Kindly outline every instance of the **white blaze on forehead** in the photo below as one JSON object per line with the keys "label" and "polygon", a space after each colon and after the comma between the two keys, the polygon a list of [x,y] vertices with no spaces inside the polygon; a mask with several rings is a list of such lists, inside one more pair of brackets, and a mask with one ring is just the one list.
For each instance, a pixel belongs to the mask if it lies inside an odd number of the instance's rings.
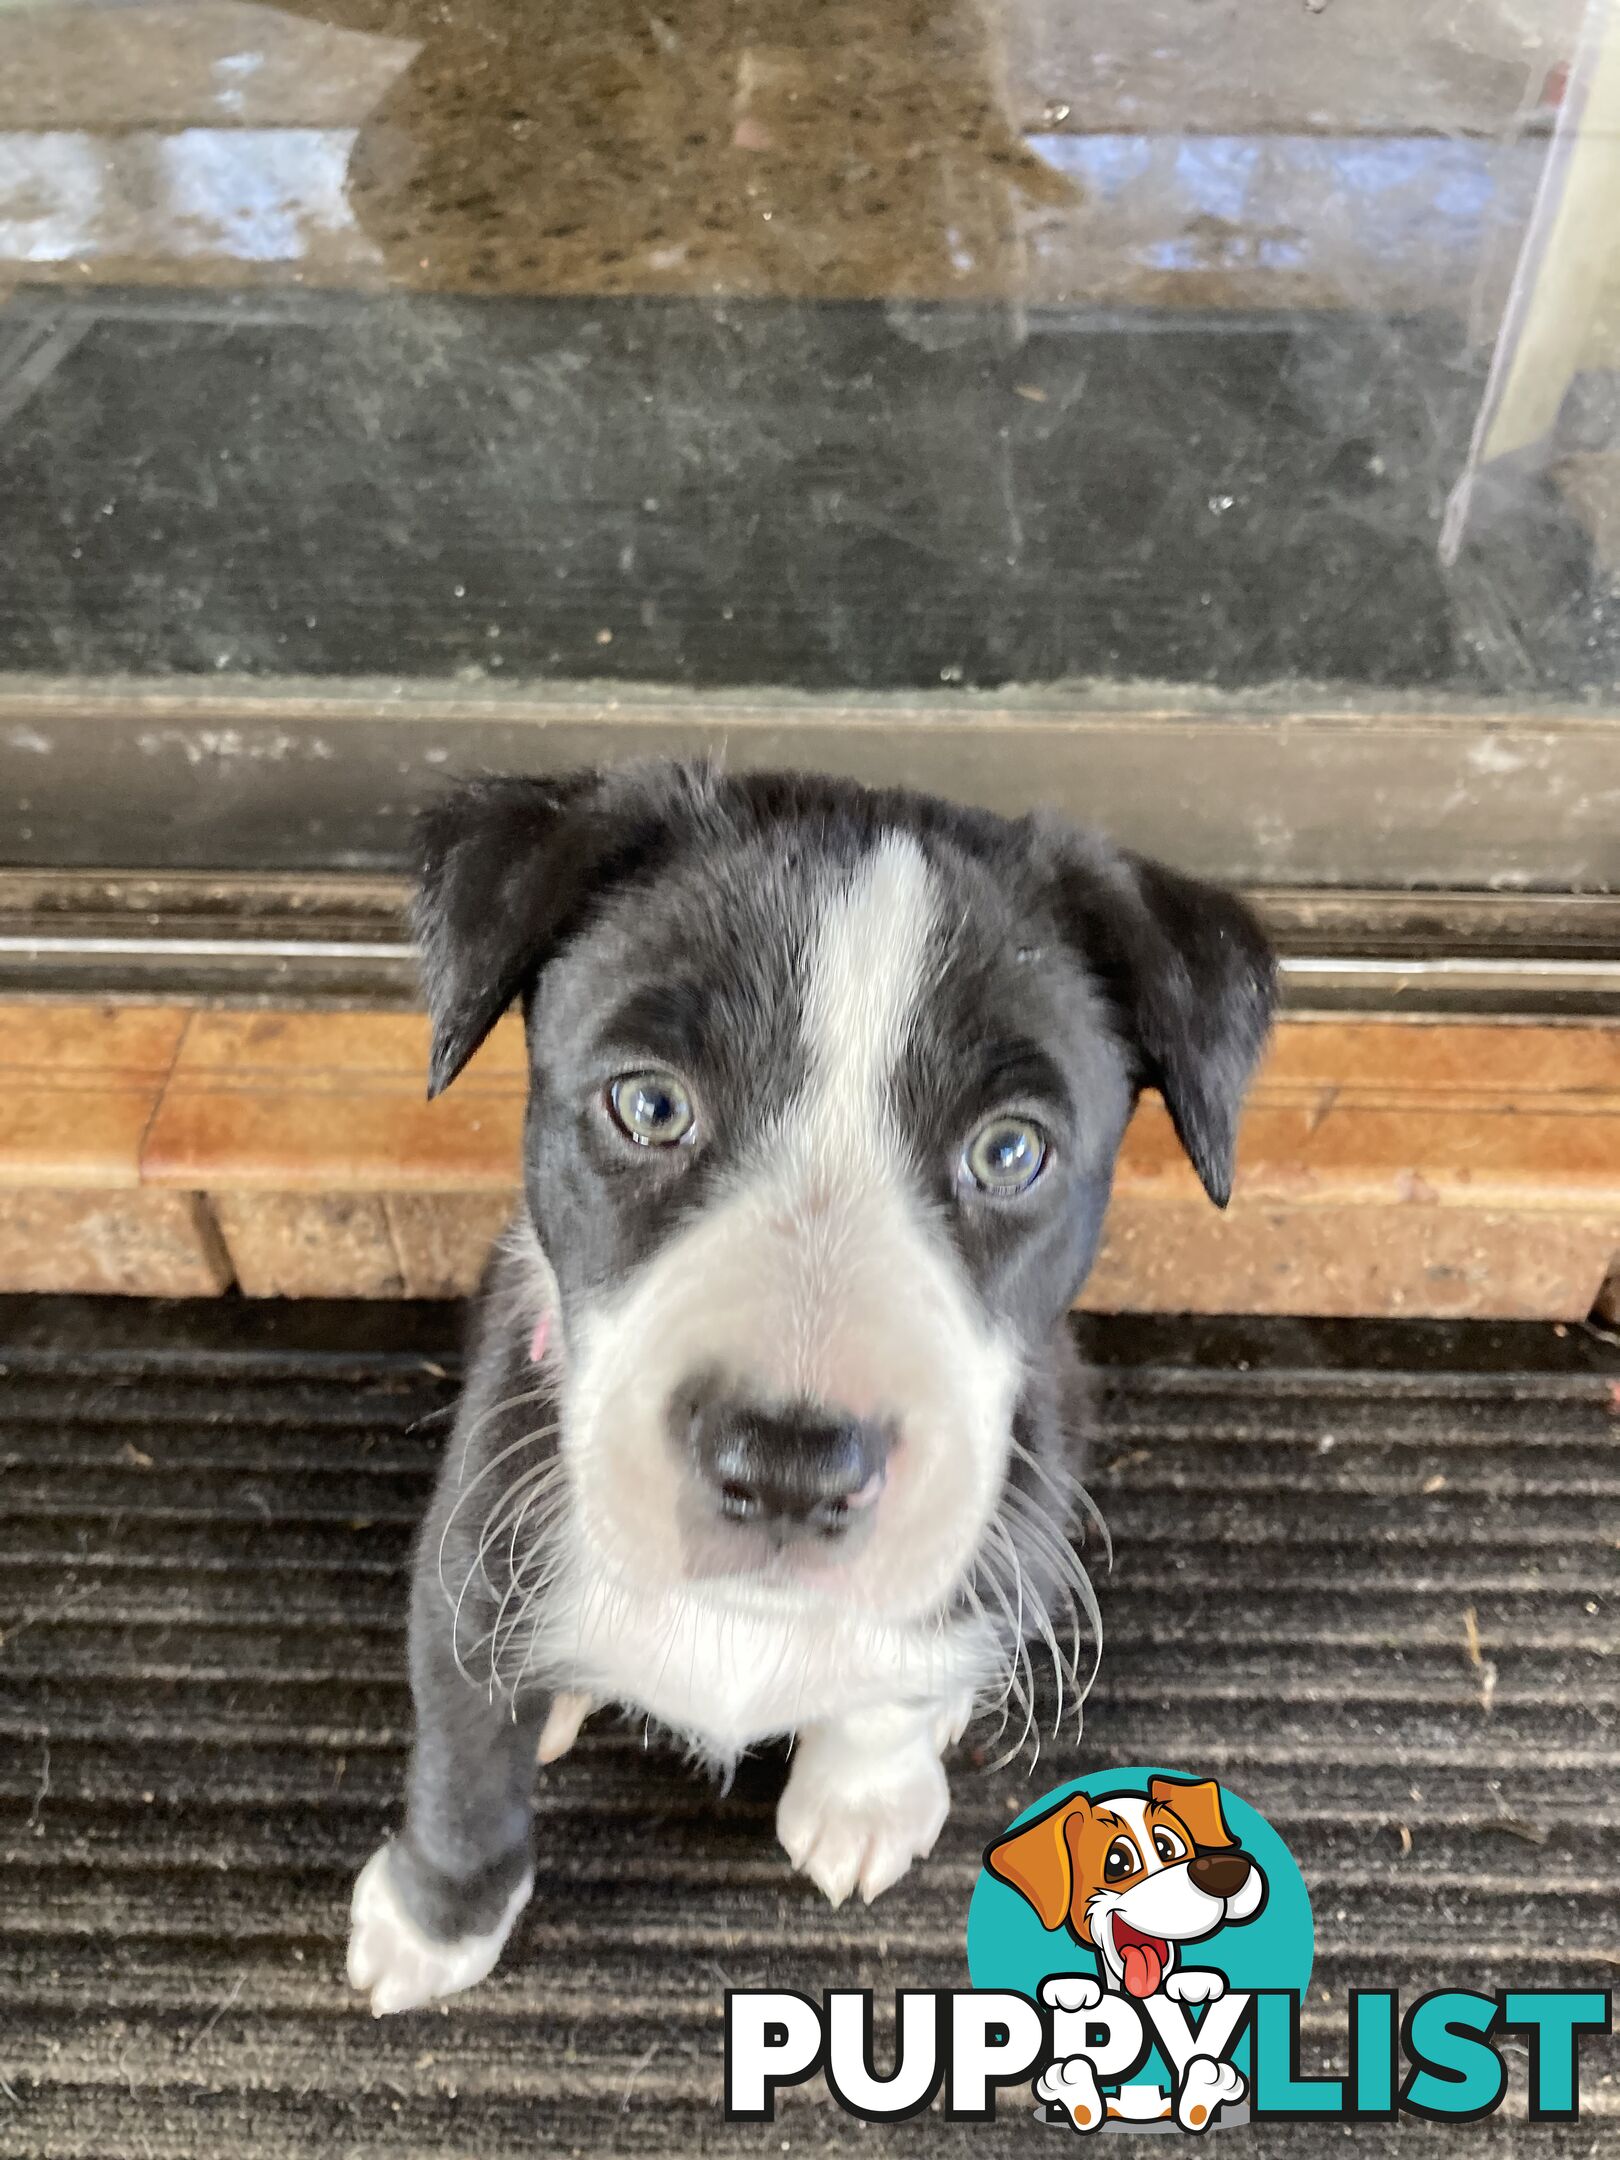
{"label": "white blaze on forehead", "polygon": [[804,1079],[736,1156],[708,1200],[615,1294],[575,1324],[563,1440],[596,1549],[653,1580],[679,1579],[687,1562],[677,1515],[690,1472],[670,1438],[670,1411],[694,1382],[718,1378],[745,1403],[801,1402],[883,1422],[896,1436],[874,1530],[843,1591],[866,1610],[908,1618],[933,1610],[952,1589],[976,1548],[1002,1483],[1019,1367],[1015,1347],[990,1324],[935,1209],[915,1185],[914,1144],[896,1113],[896,1081],[924,1003],[938,981],[944,896],[916,840],[889,832],[842,878],[824,871],[808,933],[800,993]]}
{"label": "white blaze on forehead", "polygon": [[837,1169],[855,1160],[869,1166],[873,1153],[894,1142],[890,1089],[930,973],[929,961],[940,912],[936,881],[914,838],[890,832],[824,906],[812,945],[803,1024],[811,1069],[801,1133],[828,1168]]}
{"label": "white blaze on forehead", "polygon": [[801,1025],[807,1068],[804,1083],[776,1121],[747,1198],[774,1232],[753,1249],[765,1273],[759,1289],[776,1313],[766,1325],[778,1348],[769,1377],[776,1391],[845,1404],[863,1411],[903,1412],[917,1385],[905,1368],[920,1354],[937,1355],[938,1310],[918,1325],[916,1289],[938,1269],[930,1239],[906,1185],[906,1142],[894,1113],[894,1083],[927,981],[940,906],[934,877],[915,839],[891,832],[824,899],[811,937]]}
{"label": "white blaze on forehead", "polygon": [[1152,1840],[1148,1801],[1140,1796],[1117,1794],[1102,1799],[1098,1804],[1119,1818],[1133,1835],[1145,1863],[1150,1870],[1160,1864]]}

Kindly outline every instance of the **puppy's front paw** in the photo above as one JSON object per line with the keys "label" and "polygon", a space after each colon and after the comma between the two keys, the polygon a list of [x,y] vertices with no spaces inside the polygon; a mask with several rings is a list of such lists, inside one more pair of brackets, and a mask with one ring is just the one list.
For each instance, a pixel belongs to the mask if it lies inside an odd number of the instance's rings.
{"label": "puppy's front paw", "polygon": [[1038,2097],[1049,2104],[1062,2107],[1075,2131],[1084,2133],[1099,2130],[1106,2116],[1093,2064],[1087,2056],[1077,2055],[1053,2063],[1037,2080],[1035,2090]]}
{"label": "puppy's front paw", "polygon": [[1218,2062],[1207,2056],[1195,2056],[1187,2063],[1176,2099],[1176,2120],[1183,2130],[1198,2133],[1207,2129],[1221,2106],[1232,2103],[1242,2098],[1246,2090],[1246,2080],[1230,2062]]}
{"label": "puppy's front paw", "polygon": [[857,1888],[868,1903],[900,1879],[912,1862],[929,1854],[946,1819],[950,1800],[943,1766],[929,1745],[919,1743],[896,1752],[867,1759],[847,1743],[820,1733],[803,1738],[777,1812],[777,1835],[795,1868],[809,1876],[836,1907]]}
{"label": "puppy's front paw", "polygon": [[389,1847],[385,1844],[372,1855],[356,1881],[352,1899],[347,1971],[351,1986],[370,1997],[371,2012],[377,2017],[408,2010],[473,1987],[490,1973],[532,1889],[533,1874],[525,1874],[493,1929],[444,1943],[425,1935],[407,1911],[389,1872]]}
{"label": "puppy's front paw", "polygon": [[1223,1975],[1214,1970],[1191,1968],[1174,1972],[1165,1979],[1162,1989],[1165,1995],[1180,2004],[1212,2003],[1221,1999],[1226,1994],[1226,1982]]}
{"label": "puppy's front paw", "polygon": [[933,1721],[932,1736],[935,1752],[941,1756],[960,1741],[972,1718],[976,1700],[971,1690],[961,1690],[938,1708]]}

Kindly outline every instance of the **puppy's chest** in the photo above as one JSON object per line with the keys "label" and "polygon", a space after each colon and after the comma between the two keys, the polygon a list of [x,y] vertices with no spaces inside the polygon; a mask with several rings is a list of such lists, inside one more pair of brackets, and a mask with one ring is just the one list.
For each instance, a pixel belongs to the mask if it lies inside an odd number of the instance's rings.
{"label": "puppy's chest", "polygon": [[837,1617],[724,1608],[691,1595],[637,1595],[583,1570],[552,1604],[542,1624],[535,1664],[549,1682],[648,1714],[714,1756],[729,1757],[757,1742],[825,1718],[889,1704],[943,1702],[982,1683],[990,1648],[960,1629],[904,1628]]}

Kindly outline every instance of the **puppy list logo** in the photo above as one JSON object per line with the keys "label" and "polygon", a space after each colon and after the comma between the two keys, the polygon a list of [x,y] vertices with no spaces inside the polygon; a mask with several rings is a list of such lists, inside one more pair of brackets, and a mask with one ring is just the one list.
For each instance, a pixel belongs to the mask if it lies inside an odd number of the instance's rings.
{"label": "puppy list logo", "polygon": [[777,2091],[821,2073],[838,2104],[868,2122],[907,2119],[943,2096],[948,2119],[991,2121],[999,2095],[1027,2086],[1038,2121],[1078,2132],[1205,2132],[1253,2121],[1478,2120],[1499,2108],[1508,2089],[1500,2037],[1511,2030],[1527,2058],[1531,2120],[1576,2120],[1580,2037],[1611,2028],[1607,1992],[1528,1989],[1487,1996],[1461,1989],[1437,1989],[1402,2010],[1395,1989],[1361,1988],[1349,1996],[1346,2074],[1307,2078],[1300,2073],[1299,2017],[1315,1950],[1309,1893],[1286,1844],[1258,1812],[1211,1779],[1144,1767],[1090,1775],[1045,1796],[988,1847],[967,1920],[970,1989],[903,1992],[897,1999],[893,2071],[876,2067],[871,1993],[831,1990],[820,2003],[790,1990],[733,1991],[726,1997],[726,2112],[729,2120],[773,2121]]}
{"label": "puppy list logo", "polygon": [[1308,1893],[1288,1848],[1262,1817],[1212,1780],[1138,1769],[1088,1777],[1022,1815],[988,1850],[968,1918],[969,1967],[976,1987],[1016,1987],[1044,2006],[1051,2019],[1051,2058],[1033,2083],[1044,2117],[1082,2132],[1114,2127],[1205,2129],[1249,2119],[1251,2010],[1258,1988],[1303,1998],[1315,1947]]}

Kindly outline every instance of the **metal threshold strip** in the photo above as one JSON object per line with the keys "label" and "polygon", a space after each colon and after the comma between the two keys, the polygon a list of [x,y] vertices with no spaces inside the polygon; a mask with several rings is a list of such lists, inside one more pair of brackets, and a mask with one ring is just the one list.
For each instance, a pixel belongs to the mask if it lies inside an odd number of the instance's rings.
{"label": "metal threshold strip", "polygon": [[[402,924],[407,885],[396,876],[0,871],[0,993],[401,1006],[417,999],[414,958]],[[1620,896],[1356,891],[1267,888],[1249,894],[1278,942],[1287,1004],[1293,1009],[1546,1018],[1620,1016]]]}
{"label": "metal threshold strip", "polygon": [[[0,935],[0,980],[19,988],[15,968],[72,971],[80,988],[93,979],[114,992],[121,972],[170,962],[181,975],[196,963],[227,962],[245,969],[291,967],[315,971],[326,965],[354,963],[367,982],[354,987],[380,986],[380,976],[413,968],[413,949],[405,942],[204,938],[160,936],[99,937]],[[1620,1005],[1620,957],[1612,961],[1451,956],[1420,959],[1336,955],[1284,956],[1280,963],[1286,995],[1293,1003],[1319,995],[1337,1002],[1363,991],[1393,991],[1409,985],[1433,995],[1465,995],[1470,986],[1483,996],[1559,1000],[1571,997],[1612,998]]]}
{"label": "metal threshold strip", "polygon": [[412,949],[406,942],[255,939],[251,938],[192,938],[168,936],[35,936],[0,934],[0,955],[26,957],[152,959],[186,960],[254,957],[261,960],[351,960],[389,964],[409,961]]}
{"label": "metal threshold strip", "polygon": [[1364,1010],[1378,1005],[1457,1016],[1471,1010],[1497,1017],[1620,1017],[1620,960],[1443,956],[1422,959],[1355,956],[1288,956],[1281,957],[1284,1003],[1292,1009]]}

